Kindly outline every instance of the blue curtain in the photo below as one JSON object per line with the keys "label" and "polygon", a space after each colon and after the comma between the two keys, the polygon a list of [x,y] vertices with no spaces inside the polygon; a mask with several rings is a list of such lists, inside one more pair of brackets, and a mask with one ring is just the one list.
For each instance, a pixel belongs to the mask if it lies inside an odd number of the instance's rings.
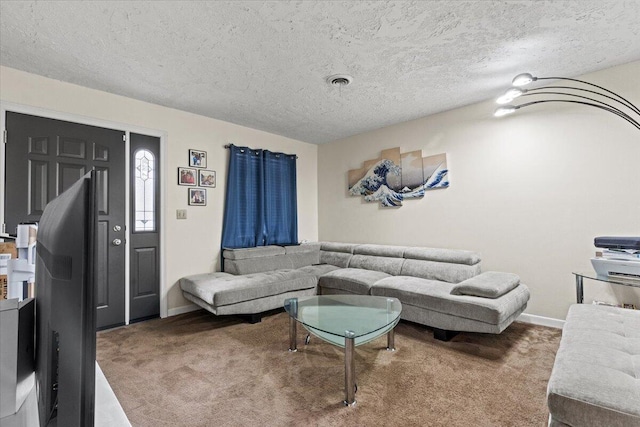
{"label": "blue curtain", "polygon": [[298,243],[297,224],[296,164],[296,156],[279,153],[273,153],[269,151],[264,151],[263,165],[265,189],[265,214],[264,218],[266,229],[266,244],[277,244],[282,245]]}
{"label": "blue curtain", "polygon": [[222,248],[236,248],[253,247],[274,244],[296,244],[298,240],[297,231],[296,161],[296,156],[264,150],[257,150],[231,145],[228,173],[222,239]]}

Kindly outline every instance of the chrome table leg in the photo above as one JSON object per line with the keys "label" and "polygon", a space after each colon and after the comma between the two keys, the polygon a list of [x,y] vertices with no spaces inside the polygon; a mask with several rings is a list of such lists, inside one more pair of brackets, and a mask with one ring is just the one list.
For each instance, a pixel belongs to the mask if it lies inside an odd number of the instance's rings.
{"label": "chrome table leg", "polygon": [[395,351],[394,334],[394,329],[391,329],[387,334],[387,350],[390,351]]}
{"label": "chrome table leg", "polygon": [[289,321],[290,319],[289,326],[289,336],[290,340],[289,345],[289,351],[292,352],[296,352],[297,350],[297,338],[296,340],[297,332],[297,322],[294,318],[290,316]]}
{"label": "chrome table leg", "polygon": [[576,275],[576,291],[577,303],[581,304],[582,302],[583,304],[583,277],[579,275]]}
{"label": "chrome table leg", "polygon": [[345,334],[345,399],[343,403],[347,406],[353,406],[356,404],[355,395],[356,390],[355,379],[355,361],[354,357],[355,339],[355,333],[352,331],[346,331]]}

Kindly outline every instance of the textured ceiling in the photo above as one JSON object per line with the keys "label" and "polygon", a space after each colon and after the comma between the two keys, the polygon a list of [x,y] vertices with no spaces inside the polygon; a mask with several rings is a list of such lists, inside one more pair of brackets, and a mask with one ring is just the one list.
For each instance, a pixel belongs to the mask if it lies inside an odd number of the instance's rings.
{"label": "textured ceiling", "polygon": [[[541,76],[560,75],[570,77],[640,59],[640,1],[534,1],[312,2],[238,1],[224,2],[180,1],[1,1],[0,6],[0,61],[2,65],[96,89],[167,106],[314,143],[322,143],[491,98],[507,87],[514,74],[527,71]],[[342,72],[354,76],[354,83],[340,90],[325,83],[326,76]]]}

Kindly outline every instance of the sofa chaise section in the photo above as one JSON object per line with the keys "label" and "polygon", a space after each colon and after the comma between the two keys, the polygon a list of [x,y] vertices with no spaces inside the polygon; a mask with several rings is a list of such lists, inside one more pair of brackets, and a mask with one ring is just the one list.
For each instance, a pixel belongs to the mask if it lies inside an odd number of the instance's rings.
{"label": "sofa chaise section", "polygon": [[[457,332],[462,331],[499,334],[516,319],[526,308],[529,297],[528,288],[518,282],[518,286],[494,298],[475,295],[456,295],[456,289],[460,284],[453,284],[441,281],[425,279],[407,276],[400,276],[390,279],[383,279],[372,286],[371,295],[399,298],[403,303],[402,319],[434,327],[435,336],[440,339],[449,339]],[[491,271],[475,277],[480,278]]]}
{"label": "sofa chaise section", "polygon": [[317,279],[314,275],[294,270],[282,270],[237,276],[226,273],[214,273],[189,276],[181,279],[180,284],[184,296],[191,301],[217,315],[245,314],[254,315],[277,308],[282,308],[283,299],[316,294]]}
{"label": "sofa chaise section", "polygon": [[319,265],[319,244],[287,247],[271,246],[234,250],[224,250],[223,255],[226,272],[220,272],[188,276],[180,279],[179,283],[185,298],[216,315],[249,315],[252,322],[260,321],[260,313],[282,307],[285,299],[316,294],[318,276],[338,268],[331,265]]}

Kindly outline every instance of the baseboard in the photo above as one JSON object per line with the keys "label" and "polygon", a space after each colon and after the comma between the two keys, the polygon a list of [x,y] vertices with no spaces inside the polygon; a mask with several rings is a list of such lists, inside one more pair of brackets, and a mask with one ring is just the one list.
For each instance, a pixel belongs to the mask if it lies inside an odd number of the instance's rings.
{"label": "baseboard", "polygon": [[202,308],[194,304],[190,304],[188,305],[168,309],[168,317],[169,317],[190,312],[195,311],[200,309]]}
{"label": "baseboard", "polygon": [[562,329],[566,321],[563,320],[541,316],[523,313],[515,320],[525,323],[544,326],[553,328]]}

